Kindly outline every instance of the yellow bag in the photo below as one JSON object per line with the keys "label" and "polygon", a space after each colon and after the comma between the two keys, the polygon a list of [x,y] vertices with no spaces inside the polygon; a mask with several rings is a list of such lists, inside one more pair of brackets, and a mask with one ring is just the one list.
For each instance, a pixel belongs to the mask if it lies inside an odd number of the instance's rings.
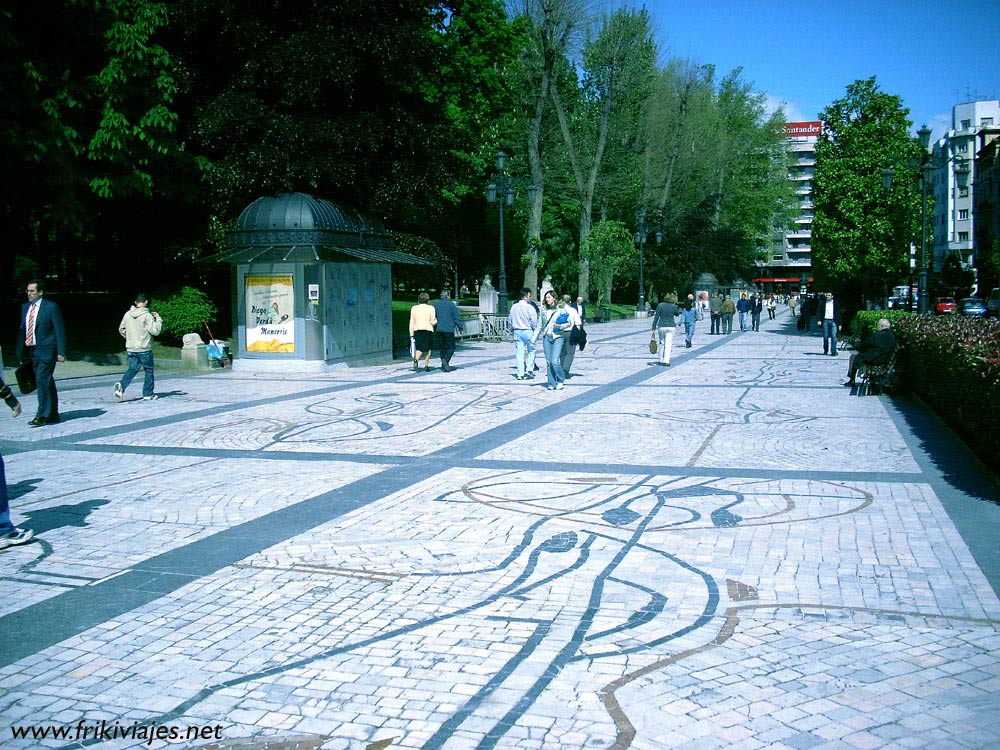
{"label": "yellow bag", "polygon": [[652,354],[656,354],[658,350],[658,344],[657,339],[655,333],[651,337],[649,344],[649,352]]}

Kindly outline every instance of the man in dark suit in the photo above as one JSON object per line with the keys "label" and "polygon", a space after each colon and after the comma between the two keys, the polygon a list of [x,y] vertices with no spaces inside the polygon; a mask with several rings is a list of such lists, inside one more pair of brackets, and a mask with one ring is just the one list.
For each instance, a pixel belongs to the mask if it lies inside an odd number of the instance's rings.
{"label": "man in dark suit", "polygon": [[576,311],[580,318],[581,322],[581,327],[586,323],[586,305],[583,296],[577,296],[575,304],[571,305]]}
{"label": "man in dark suit", "polygon": [[843,384],[852,388],[855,384],[856,373],[862,364],[881,364],[887,362],[897,347],[897,343],[890,329],[892,324],[886,317],[877,321],[877,331],[859,346],[857,352],[851,355],[849,366],[848,380]]}
{"label": "man in dark suit", "polygon": [[44,290],[42,281],[34,280],[27,283],[26,290],[28,301],[22,308],[16,354],[19,361],[32,363],[37,383],[38,408],[35,417],[28,423],[32,428],[59,422],[58,399],[54,376],[56,362],[65,362],[66,340],[64,327],[59,306],[54,302],[43,299]]}

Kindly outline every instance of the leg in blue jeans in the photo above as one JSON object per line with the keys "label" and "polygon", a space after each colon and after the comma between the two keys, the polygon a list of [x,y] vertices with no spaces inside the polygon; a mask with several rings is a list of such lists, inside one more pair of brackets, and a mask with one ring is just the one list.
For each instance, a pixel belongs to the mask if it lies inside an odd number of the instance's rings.
{"label": "leg in blue jeans", "polygon": [[829,347],[831,347],[830,352],[835,355],[837,354],[837,328],[835,322],[832,320],[823,320],[824,346],[824,353],[828,352]]}
{"label": "leg in blue jeans", "polygon": [[155,379],[154,372],[154,360],[152,351],[142,352],[138,355],[144,372],[144,382],[142,392],[143,397],[153,396],[154,392]]}
{"label": "leg in blue jeans", "polygon": [[128,387],[141,368],[144,372],[144,380],[142,393],[144,397],[153,395],[155,382],[153,352],[127,352],[127,359],[128,368],[120,380],[122,392]]}
{"label": "leg in blue jeans", "polygon": [[2,455],[0,455],[0,534],[10,533],[14,528],[10,520],[9,503],[8,492]]}
{"label": "leg in blue jeans", "polygon": [[[517,376],[522,379],[526,373],[525,357],[527,352],[533,352],[534,347],[532,346],[530,341],[532,333],[531,329],[514,329],[513,333],[515,341],[515,352],[517,368]],[[533,366],[533,356],[532,362],[528,367]]]}
{"label": "leg in blue jeans", "polygon": [[127,352],[127,364],[128,368],[119,381],[123,392],[130,384],[141,368],[141,362],[137,353]]}
{"label": "leg in blue jeans", "polygon": [[564,342],[561,336],[552,337],[546,334],[543,338],[543,343],[544,351],[547,363],[547,387],[554,387],[558,384],[563,382],[565,378],[560,361],[563,344]]}

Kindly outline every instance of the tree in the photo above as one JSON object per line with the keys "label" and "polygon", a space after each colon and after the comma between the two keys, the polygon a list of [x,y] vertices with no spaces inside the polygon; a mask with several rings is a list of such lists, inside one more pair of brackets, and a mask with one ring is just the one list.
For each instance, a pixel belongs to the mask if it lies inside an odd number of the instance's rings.
{"label": "tree", "polygon": [[543,202],[546,182],[543,161],[544,126],[547,114],[551,111],[552,88],[557,66],[570,52],[575,44],[577,35],[590,18],[589,0],[513,0],[511,8],[518,22],[525,30],[523,52],[520,70],[522,79],[520,111],[524,124],[525,141],[531,182],[536,188],[535,199],[529,208],[527,249],[524,273],[524,287],[534,290],[538,290],[538,271],[543,258],[542,249]]}
{"label": "tree", "polygon": [[[919,165],[920,145],[908,132],[912,124],[900,97],[882,92],[874,77],[849,84],[845,95],[819,113],[825,128],[816,148],[817,163],[813,191],[815,210],[812,237],[813,269],[817,285],[837,291],[844,303],[861,309],[865,301],[885,297],[888,289],[907,275],[908,245],[917,235],[919,208],[915,168]],[[882,185],[882,170],[889,166],[896,173],[889,193]]]}
{"label": "tree", "polygon": [[[0,191],[0,205],[13,245],[34,262],[40,273],[58,275],[64,286],[84,285],[89,279],[115,267],[120,243],[106,240],[110,232],[101,227],[110,213],[117,230],[144,227],[148,233],[151,198],[155,193],[161,201],[190,199],[197,175],[192,158],[180,149],[176,135],[175,83],[172,58],[159,39],[167,20],[166,3],[149,0],[42,0],[30,3],[7,3],[0,13],[0,69],[6,90],[0,100],[0,157],[6,177]],[[101,236],[101,255],[88,253],[86,245]],[[13,258],[6,255],[0,263],[12,263]]]}
{"label": "tree", "polygon": [[597,296],[592,298],[598,306],[610,302],[612,287],[616,274],[636,265],[635,248],[632,234],[622,222],[613,220],[605,220],[594,224],[586,245],[580,255],[589,265],[591,286],[597,291]]}
{"label": "tree", "polygon": [[583,49],[583,86],[577,89],[575,73],[569,65],[565,66],[560,77],[562,87],[553,87],[551,97],[563,138],[566,156],[579,202],[578,246],[581,252],[577,294],[589,296],[589,263],[583,254],[591,229],[594,200],[609,138],[614,134],[617,140],[627,140],[627,131],[642,119],[636,116],[645,100],[654,74],[655,50],[647,11],[622,8],[605,17],[596,37]]}

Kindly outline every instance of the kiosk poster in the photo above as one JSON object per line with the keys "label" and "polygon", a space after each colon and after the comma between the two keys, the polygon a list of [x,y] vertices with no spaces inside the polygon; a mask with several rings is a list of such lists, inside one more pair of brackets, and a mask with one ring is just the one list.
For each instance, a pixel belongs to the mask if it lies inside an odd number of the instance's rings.
{"label": "kiosk poster", "polygon": [[256,276],[246,275],[245,280],[246,322],[246,351],[258,353],[295,353],[295,341],[293,279],[292,275],[276,275]]}

